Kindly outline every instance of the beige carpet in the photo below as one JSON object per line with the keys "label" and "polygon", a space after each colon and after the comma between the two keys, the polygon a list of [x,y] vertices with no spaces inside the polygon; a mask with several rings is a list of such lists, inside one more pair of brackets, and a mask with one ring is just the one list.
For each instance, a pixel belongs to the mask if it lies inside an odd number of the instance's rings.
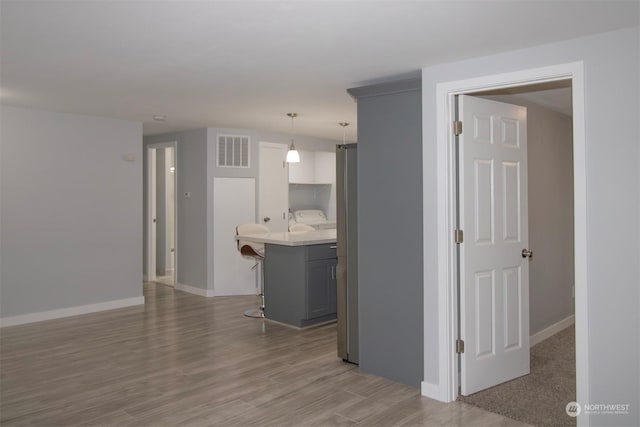
{"label": "beige carpet", "polygon": [[575,342],[574,327],[572,326],[531,348],[531,371],[528,375],[494,387],[468,396],[460,396],[459,400],[489,411],[536,426],[566,426],[571,427],[576,425],[575,418],[570,417],[566,414],[565,409],[568,402],[575,401]]}

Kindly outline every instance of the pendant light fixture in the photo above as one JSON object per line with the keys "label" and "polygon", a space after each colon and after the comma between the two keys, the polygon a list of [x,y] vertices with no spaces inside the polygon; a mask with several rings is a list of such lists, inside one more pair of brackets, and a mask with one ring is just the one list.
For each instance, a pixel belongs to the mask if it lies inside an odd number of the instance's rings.
{"label": "pendant light fixture", "polygon": [[291,118],[291,144],[286,156],[286,163],[300,163],[300,157],[299,153],[296,149],[294,144],[293,135],[293,120],[299,115],[296,113],[287,113],[287,116]]}
{"label": "pendant light fixture", "polygon": [[343,129],[343,145],[346,144],[346,127],[349,126],[350,123],[346,122],[340,122],[339,124]]}

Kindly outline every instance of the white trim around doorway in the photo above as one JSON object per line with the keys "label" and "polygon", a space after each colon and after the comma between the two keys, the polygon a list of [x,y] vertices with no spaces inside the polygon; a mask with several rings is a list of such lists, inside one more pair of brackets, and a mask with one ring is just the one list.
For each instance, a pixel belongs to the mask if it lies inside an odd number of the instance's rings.
{"label": "white trim around doorway", "polygon": [[155,270],[155,261],[152,256],[156,250],[152,250],[152,202],[154,202],[151,196],[153,185],[153,176],[155,168],[151,167],[150,162],[152,150],[167,148],[173,148],[174,158],[174,163],[176,166],[176,170],[174,174],[174,183],[175,201],[174,206],[175,236],[174,235],[175,243],[173,273],[174,283],[177,283],[178,277],[178,217],[178,158],[177,141],[168,141],[170,142],[155,143],[146,145],[145,155],[146,159],[146,172],[147,183],[145,191],[147,195],[146,204],[147,202],[146,221],[146,239],[145,244],[147,249],[145,263],[147,273],[144,278],[145,281],[152,281],[156,279]]}
{"label": "white trim around doorway", "polygon": [[[546,67],[440,83],[436,88],[437,118],[437,169],[438,287],[438,350],[439,384],[422,382],[422,394],[440,401],[449,402],[456,400],[458,393],[458,377],[455,346],[457,320],[456,269],[456,250],[453,235],[455,224],[454,158],[452,138],[453,97],[457,95],[485,90],[519,86],[559,80],[572,80],[573,100],[574,229],[575,273],[576,375],[577,402],[589,402],[588,340],[587,257],[585,124],[584,107],[584,74],[582,61]],[[589,419],[587,415],[578,417],[578,425],[582,427],[589,426]],[[425,270],[423,284],[427,293],[427,276],[430,272]]]}

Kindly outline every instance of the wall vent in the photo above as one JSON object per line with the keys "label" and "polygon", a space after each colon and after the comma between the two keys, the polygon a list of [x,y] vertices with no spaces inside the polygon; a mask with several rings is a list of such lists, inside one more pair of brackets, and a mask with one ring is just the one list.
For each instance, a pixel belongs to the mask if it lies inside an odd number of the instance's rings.
{"label": "wall vent", "polygon": [[220,167],[245,168],[249,168],[249,136],[233,135],[218,135],[217,166]]}

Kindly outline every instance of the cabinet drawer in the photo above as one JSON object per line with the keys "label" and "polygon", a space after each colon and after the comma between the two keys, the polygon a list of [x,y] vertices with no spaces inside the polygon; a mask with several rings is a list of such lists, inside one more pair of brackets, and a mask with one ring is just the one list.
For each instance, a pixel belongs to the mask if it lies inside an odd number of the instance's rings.
{"label": "cabinet drawer", "polygon": [[307,246],[307,260],[310,261],[317,260],[330,259],[337,258],[337,252],[335,243],[329,244],[313,245]]}

